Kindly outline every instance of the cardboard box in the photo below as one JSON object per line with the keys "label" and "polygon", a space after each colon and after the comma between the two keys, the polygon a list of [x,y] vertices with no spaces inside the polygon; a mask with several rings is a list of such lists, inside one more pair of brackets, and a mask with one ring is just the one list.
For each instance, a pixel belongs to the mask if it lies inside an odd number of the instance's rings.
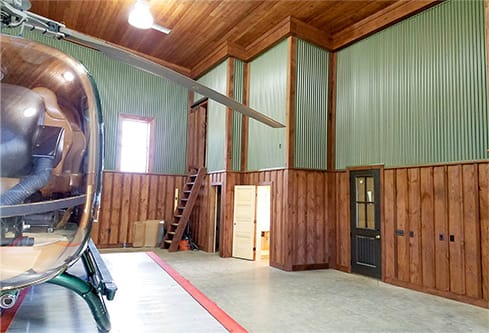
{"label": "cardboard box", "polygon": [[134,223],[133,230],[133,247],[143,247],[145,238],[145,225],[144,221],[137,221]]}
{"label": "cardboard box", "polygon": [[160,220],[146,220],[148,221],[144,221],[145,225],[144,247],[153,247],[157,246],[159,241],[158,238],[160,227]]}
{"label": "cardboard box", "polygon": [[134,222],[133,239],[133,247],[153,247],[157,246],[160,241],[162,236],[162,229],[164,226],[164,221],[158,220],[146,220],[144,221],[138,221]]}

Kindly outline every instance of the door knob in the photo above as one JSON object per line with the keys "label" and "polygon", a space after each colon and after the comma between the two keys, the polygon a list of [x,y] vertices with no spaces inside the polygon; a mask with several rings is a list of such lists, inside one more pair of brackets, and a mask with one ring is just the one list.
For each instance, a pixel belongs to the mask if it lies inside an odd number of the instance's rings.
{"label": "door knob", "polygon": [[375,236],[376,239],[380,239],[381,238],[380,234]]}

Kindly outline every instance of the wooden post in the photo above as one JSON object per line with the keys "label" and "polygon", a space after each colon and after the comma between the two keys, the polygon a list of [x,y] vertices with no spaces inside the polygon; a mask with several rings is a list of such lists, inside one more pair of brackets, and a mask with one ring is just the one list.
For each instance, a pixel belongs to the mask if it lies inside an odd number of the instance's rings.
{"label": "wooden post", "polygon": [[[247,171],[248,151],[248,129],[249,117],[243,115],[242,118],[241,153],[241,164],[240,171]],[[243,87],[244,85],[243,100],[243,105],[249,105],[249,86],[250,82],[249,67],[249,63],[245,63],[244,70],[244,80]]]}
{"label": "wooden post", "polygon": [[286,100],[286,168],[294,168],[295,133],[295,98],[296,92],[297,60],[297,41],[296,37],[292,36],[288,38],[288,67]]}
{"label": "wooden post", "polygon": [[329,55],[328,85],[328,106],[327,129],[327,168],[330,172],[335,170],[335,156],[336,134],[336,99],[337,77],[337,54],[332,51]]}
{"label": "wooden post", "polygon": [[[232,170],[232,143],[233,121],[233,111],[230,107],[226,107],[225,133],[225,156],[225,161],[224,166],[225,170]],[[226,95],[231,98],[234,98],[234,73],[235,59],[231,57],[227,61],[227,72]]]}

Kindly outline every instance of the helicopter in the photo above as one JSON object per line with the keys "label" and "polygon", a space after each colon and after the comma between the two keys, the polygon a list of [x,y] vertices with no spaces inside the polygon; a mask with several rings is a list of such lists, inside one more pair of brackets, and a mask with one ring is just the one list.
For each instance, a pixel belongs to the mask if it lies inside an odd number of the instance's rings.
{"label": "helicopter", "polygon": [[[111,331],[110,318],[103,299],[114,300],[117,287],[90,237],[91,224],[97,221],[101,194],[103,162],[103,124],[100,101],[96,84],[88,72],[79,61],[53,48],[24,38],[0,34],[1,64],[0,68],[1,110],[0,177],[0,310],[14,307],[21,289],[46,282],[62,286],[74,291],[85,299],[101,332]],[[234,110],[274,128],[281,128],[282,124],[242,104],[183,75],[112,44],[69,29],[65,25],[28,11],[30,4],[27,0],[0,0],[2,29],[19,28],[28,29],[80,44],[102,52],[109,57],[155,75],[175,82],[191,90],[225,105]],[[71,275],[67,270],[79,260],[83,263],[87,278]]]}

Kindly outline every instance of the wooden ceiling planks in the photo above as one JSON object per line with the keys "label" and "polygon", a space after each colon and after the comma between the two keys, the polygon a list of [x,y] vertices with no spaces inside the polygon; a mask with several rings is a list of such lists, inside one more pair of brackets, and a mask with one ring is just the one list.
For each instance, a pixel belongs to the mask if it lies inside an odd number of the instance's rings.
{"label": "wooden ceiling planks", "polygon": [[107,0],[103,1],[83,0],[32,0],[32,12],[66,24],[70,28],[124,47],[135,51],[163,64],[171,64],[170,67],[184,74],[199,75],[210,66],[214,65],[213,60],[219,60],[223,53],[243,55],[242,60],[250,59],[277,42],[277,38],[284,38],[293,35],[315,43],[327,49],[334,50],[377,30],[390,22],[394,22],[437,2],[437,0],[401,0],[359,1],[355,0],[307,1],[288,0],[282,1],[182,0],[149,0],[150,8],[155,18],[155,23],[173,29],[170,34],[166,35],[154,30],[139,30],[127,24],[127,18],[135,0]]}

